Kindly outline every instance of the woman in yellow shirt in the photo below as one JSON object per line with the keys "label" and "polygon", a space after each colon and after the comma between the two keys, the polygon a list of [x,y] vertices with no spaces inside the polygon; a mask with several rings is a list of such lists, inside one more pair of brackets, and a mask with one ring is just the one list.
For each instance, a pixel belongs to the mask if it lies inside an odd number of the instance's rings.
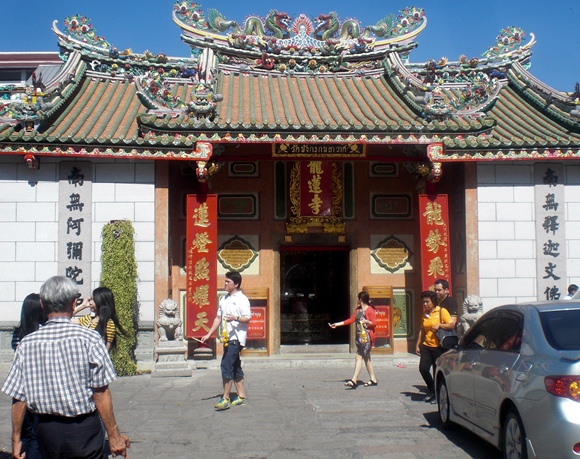
{"label": "woman in yellow shirt", "polygon": [[420,356],[419,371],[427,386],[427,393],[423,400],[427,402],[435,403],[434,380],[431,371],[431,367],[435,373],[437,358],[443,353],[443,349],[439,347],[439,342],[435,333],[439,328],[443,329],[452,330],[451,316],[447,310],[436,305],[437,296],[435,292],[429,291],[424,291],[421,295],[421,299],[423,307],[422,325],[419,332],[416,349],[416,354]]}
{"label": "woman in yellow shirt", "polygon": [[104,338],[108,351],[114,344],[117,331],[123,332],[118,320],[115,307],[115,303],[113,294],[110,289],[103,287],[99,287],[92,291],[92,297],[86,298],[83,301],[74,311],[75,315],[86,308],[90,308],[91,313],[77,318],[73,318],[73,322],[90,329],[96,330]]}

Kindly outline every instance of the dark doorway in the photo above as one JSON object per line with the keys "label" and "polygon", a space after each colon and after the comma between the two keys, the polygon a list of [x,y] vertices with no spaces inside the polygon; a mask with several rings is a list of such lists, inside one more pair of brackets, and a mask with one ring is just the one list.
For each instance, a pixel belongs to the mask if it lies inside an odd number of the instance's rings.
{"label": "dark doorway", "polygon": [[281,263],[280,287],[281,295],[281,344],[348,344],[348,327],[341,327],[331,330],[327,323],[344,320],[349,317],[349,254],[347,248],[302,248],[283,248],[280,253]]}

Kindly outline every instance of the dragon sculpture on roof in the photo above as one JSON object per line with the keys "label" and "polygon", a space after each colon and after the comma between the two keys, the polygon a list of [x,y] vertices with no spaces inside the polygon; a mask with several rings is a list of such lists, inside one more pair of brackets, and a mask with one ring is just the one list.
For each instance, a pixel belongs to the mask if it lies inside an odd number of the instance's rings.
{"label": "dragon sculpture on roof", "polygon": [[338,35],[341,40],[357,39],[360,35],[360,26],[358,21],[354,19],[348,19],[341,24],[338,18],[338,14],[335,12],[331,12],[328,14],[321,14],[314,19],[316,26],[314,33],[315,38],[322,41],[328,40]]}
{"label": "dragon sculpture on roof", "polygon": [[228,20],[219,12],[215,9],[208,9],[207,23],[209,28],[215,31],[223,32],[233,28],[235,36],[244,35],[253,35],[261,37],[266,36],[268,31],[275,38],[281,39],[289,37],[289,26],[291,18],[288,14],[271,9],[264,21],[260,18],[256,16],[250,16],[245,19],[243,30],[238,22],[232,20]]}
{"label": "dragon sculpture on roof", "polygon": [[[373,25],[362,28],[357,19],[347,19],[341,23],[336,12],[321,14],[314,18],[315,27],[311,30],[307,27],[305,19],[311,20],[302,15],[293,20],[288,14],[271,9],[265,19],[252,15],[247,17],[243,24],[227,18],[215,9],[209,9],[206,16],[199,3],[189,0],[175,2],[173,14],[174,20],[186,33],[188,37],[210,38],[217,43],[229,44],[230,47],[248,51],[268,51],[282,55],[294,52],[302,52],[314,57],[323,53],[330,45],[341,51],[347,51],[352,54],[371,52],[375,48],[386,48],[394,43],[408,43],[426,26],[426,18],[422,9],[416,8],[405,8],[398,16],[388,15]],[[227,36],[222,35],[232,29]],[[303,27],[295,27],[297,23]]]}

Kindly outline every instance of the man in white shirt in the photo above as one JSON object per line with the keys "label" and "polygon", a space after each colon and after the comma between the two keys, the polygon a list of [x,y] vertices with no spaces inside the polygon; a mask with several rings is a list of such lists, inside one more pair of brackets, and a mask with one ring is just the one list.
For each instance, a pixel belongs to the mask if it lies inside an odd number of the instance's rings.
{"label": "man in white shirt", "polygon": [[[247,404],[244,383],[244,374],[242,370],[240,354],[246,342],[248,324],[251,319],[251,312],[249,300],[240,289],[242,278],[238,272],[227,272],[224,289],[228,292],[220,301],[217,313],[213,323],[207,334],[201,338],[202,343],[208,340],[215,331],[220,328],[219,337],[224,346],[221,367],[223,387],[223,395],[220,401],[213,407],[217,410],[225,410],[233,406]],[[236,385],[237,397],[234,401],[230,401],[230,394],[232,383]]]}

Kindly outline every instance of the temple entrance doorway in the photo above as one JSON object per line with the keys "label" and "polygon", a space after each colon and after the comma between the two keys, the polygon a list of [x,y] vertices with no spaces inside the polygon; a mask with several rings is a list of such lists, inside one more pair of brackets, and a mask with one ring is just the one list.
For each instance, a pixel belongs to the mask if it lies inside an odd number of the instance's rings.
{"label": "temple entrance doorway", "polygon": [[280,267],[281,345],[347,345],[349,336],[349,327],[340,327],[333,330],[328,326],[329,322],[341,321],[349,317],[349,253],[346,247],[285,247],[280,250]]}

